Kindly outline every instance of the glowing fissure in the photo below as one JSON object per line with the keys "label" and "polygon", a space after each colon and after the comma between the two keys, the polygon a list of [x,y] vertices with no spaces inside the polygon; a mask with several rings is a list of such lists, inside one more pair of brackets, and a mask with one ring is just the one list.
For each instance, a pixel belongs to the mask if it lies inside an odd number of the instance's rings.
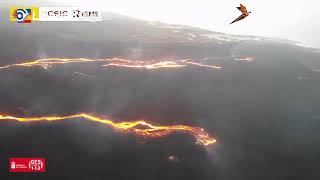
{"label": "glowing fissure", "polygon": [[181,68],[186,67],[191,65],[196,66],[215,69],[221,69],[221,66],[203,64],[199,62],[193,61],[189,59],[179,60],[162,60],[164,61],[156,60],[142,61],[123,59],[118,58],[104,59],[98,59],[76,58],[72,59],[56,58],[46,58],[44,59],[33,60],[21,63],[13,64],[2,66],[0,66],[0,69],[6,69],[16,67],[26,67],[24,68],[30,67],[39,66],[47,69],[54,65],[58,65],[76,63],[88,63],[97,62],[102,63],[101,67],[112,67],[110,66],[119,67],[131,68],[142,69],[147,69],[172,68]]}
{"label": "glowing fissure", "polygon": [[[113,129],[118,132],[124,133],[128,133],[133,134],[140,137],[149,138],[158,138],[166,136],[174,132],[182,132],[187,133],[195,137],[198,144],[205,146],[211,145],[217,141],[214,138],[210,137],[208,133],[202,128],[182,125],[160,126],[154,125],[142,120],[130,122],[115,122],[111,120],[102,118],[85,113],[76,114],[67,116],[52,116],[30,117],[19,117],[11,116],[3,114],[0,114],[0,120],[15,120],[21,122],[49,121],[57,121],[76,118],[83,118],[90,121],[93,121],[109,125]],[[143,125],[143,128],[139,127]]]}

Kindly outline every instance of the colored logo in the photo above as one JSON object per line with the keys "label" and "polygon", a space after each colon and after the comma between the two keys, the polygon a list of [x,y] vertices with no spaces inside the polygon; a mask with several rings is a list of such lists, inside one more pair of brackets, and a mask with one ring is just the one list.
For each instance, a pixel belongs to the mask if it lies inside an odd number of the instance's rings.
{"label": "colored logo", "polygon": [[9,162],[9,166],[10,172],[45,172],[46,166],[46,159],[44,158],[10,158]]}
{"label": "colored logo", "polygon": [[21,23],[30,23],[33,21],[87,21],[89,22],[102,21],[102,11],[86,7],[10,7],[10,21]]}
{"label": "colored logo", "polygon": [[39,8],[37,7],[10,7],[10,21],[12,21],[20,23],[31,23],[33,21],[38,21],[39,19]]}

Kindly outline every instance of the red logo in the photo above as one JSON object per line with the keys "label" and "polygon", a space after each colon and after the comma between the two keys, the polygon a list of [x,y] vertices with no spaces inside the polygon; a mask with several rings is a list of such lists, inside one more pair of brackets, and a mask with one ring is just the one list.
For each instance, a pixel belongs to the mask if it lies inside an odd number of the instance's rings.
{"label": "red logo", "polygon": [[45,162],[46,159],[44,158],[10,158],[10,165],[9,163],[10,168],[10,172],[45,172],[46,163]]}

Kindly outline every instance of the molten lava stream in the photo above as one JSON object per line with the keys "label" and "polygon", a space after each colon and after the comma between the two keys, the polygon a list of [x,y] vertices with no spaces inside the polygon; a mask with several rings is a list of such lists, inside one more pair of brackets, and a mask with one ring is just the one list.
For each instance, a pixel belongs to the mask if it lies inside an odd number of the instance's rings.
{"label": "molten lava stream", "polygon": [[15,120],[21,122],[49,121],[57,121],[75,118],[83,118],[88,120],[106,124],[112,127],[115,131],[123,133],[128,133],[133,134],[140,137],[149,138],[158,138],[166,136],[174,132],[182,132],[187,133],[195,137],[197,141],[197,143],[206,146],[210,145],[216,142],[215,138],[210,137],[208,133],[202,128],[182,125],[160,126],[153,125],[147,122],[142,120],[130,122],[114,122],[108,119],[104,119],[99,117],[84,113],[77,114],[66,116],[52,116],[30,117],[18,117],[0,114],[0,120]]}

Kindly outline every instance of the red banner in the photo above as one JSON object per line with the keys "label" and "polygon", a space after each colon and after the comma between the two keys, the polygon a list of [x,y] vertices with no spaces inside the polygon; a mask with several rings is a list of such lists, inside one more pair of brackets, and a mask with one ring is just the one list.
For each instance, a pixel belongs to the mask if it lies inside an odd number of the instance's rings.
{"label": "red banner", "polygon": [[9,163],[10,168],[10,172],[45,172],[46,168],[46,159],[44,158],[10,158],[10,165]]}

